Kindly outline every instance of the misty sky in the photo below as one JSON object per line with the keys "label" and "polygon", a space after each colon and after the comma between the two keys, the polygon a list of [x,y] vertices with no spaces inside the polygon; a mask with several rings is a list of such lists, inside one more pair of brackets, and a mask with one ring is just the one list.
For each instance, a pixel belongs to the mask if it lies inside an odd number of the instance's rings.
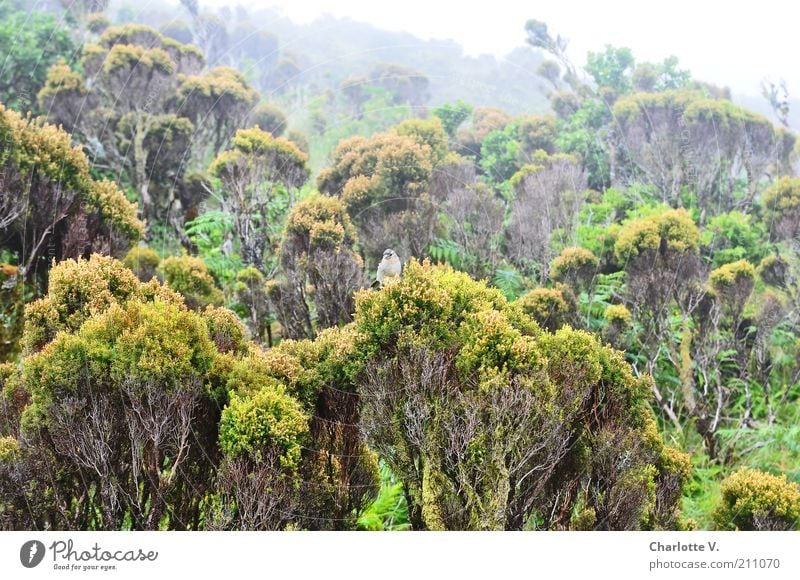
{"label": "misty sky", "polygon": [[[587,50],[601,50],[606,43],[631,48],[638,60],[660,60],[671,54],[678,56],[684,68],[689,68],[696,78],[730,86],[735,92],[757,95],[761,78],[785,79],[791,94],[800,96],[800,67],[790,43],[795,42],[797,25],[788,3],[774,0],[762,0],[750,3],[744,9],[736,3],[676,0],[665,2],[606,1],[580,2],[565,0],[536,1],[514,0],[483,0],[479,2],[427,0],[239,0],[243,5],[251,4],[280,6],[294,21],[308,22],[323,13],[365,21],[385,29],[406,31],[424,38],[454,39],[464,46],[466,52],[473,55],[485,52],[502,55],[524,42],[524,22],[531,17],[547,22],[551,30],[569,39],[572,57],[576,63],[584,64]],[[236,0],[201,0],[201,5],[237,4]]]}

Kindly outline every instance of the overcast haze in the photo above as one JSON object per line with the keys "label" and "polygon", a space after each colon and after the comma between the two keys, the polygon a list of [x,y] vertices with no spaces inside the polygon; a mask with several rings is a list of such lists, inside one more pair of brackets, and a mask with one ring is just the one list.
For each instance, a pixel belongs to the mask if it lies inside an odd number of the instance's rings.
{"label": "overcast haze", "polygon": [[[795,51],[788,50],[788,43],[796,36],[796,22],[785,3],[771,0],[761,1],[744,10],[736,4],[679,1],[655,3],[624,1],[588,2],[521,2],[517,0],[494,0],[479,3],[408,0],[397,3],[357,0],[270,0],[249,5],[278,6],[293,20],[306,23],[324,13],[370,23],[381,28],[409,32],[423,38],[452,39],[460,43],[468,54],[489,53],[502,56],[515,47],[524,44],[524,22],[531,17],[547,22],[551,30],[569,39],[572,58],[576,63],[584,64],[587,50],[601,50],[606,43],[631,48],[638,60],[660,60],[671,54],[678,56],[684,68],[689,68],[696,78],[730,86],[737,93],[758,94],[761,78],[785,79],[792,94],[800,89],[800,69],[797,65]],[[236,1],[214,0],[200,3],[208,5],[236,4]]]}

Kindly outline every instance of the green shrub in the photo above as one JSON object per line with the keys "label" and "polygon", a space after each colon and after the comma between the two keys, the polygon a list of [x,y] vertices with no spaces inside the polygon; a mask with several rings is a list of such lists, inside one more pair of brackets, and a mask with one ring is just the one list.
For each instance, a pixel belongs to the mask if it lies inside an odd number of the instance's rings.
{"label": "green shrub", "polygon": [[623,263],[630,259],[647,252],[696,252],[699,247],[700,237],[699,230],[689,214],[685,209],[668,210],[652,216],[632,220],[625,224],[619,233],[615,246],[615,254],[619,262]]}
{"label": "green shrub", "polygon": [[206,321],[211,339],[215,344],[218,351],[225,353],[243,353],[246,348],[246,332],[244,326],[234,312],[225,308],[215,307],[209,304],[203,312],[203,317]]}
{"label": "green shrub", "polygon": [[278,449],[281,467],[296,471],[300,460],[302,439],[308,434],[308,416],[304,413],[296,400],[286,394],[276,381],[267,379],[263,381],[260,389],[250,396],[244,396],[234,393],[228,406],[224,409],[220,422],[220,444],[224,452],[229,456],[249,455],[259,461],[269,449]]}
{"label": "green shrub", "polygon": [[724,291],[729,288],[744,281],[749,281],[751,284],[755,277],[755,267],[745,260],[740,260],[722,266],[712,271],[709,276],[710,282],[715,291],[720,292]]}
{"label": "green shrub", "polygon": [[611,305],[606,308],[603,315],[606,321],[607,321],[611,324],[618,324],[622,326],[629,326],[632,320],[632,316],[629,310],[626,306],[619,304]]}
{"label": "green shrub", "polygon": [[563,282],[569,285],[577,286],[583,284],[588,284],[597,271],[599,264],[599,259],[589,250],[579,247],[571,247],[563,249],[559,256],[554,259],[551,265],[550,274],[554,281]]}
{"label": "green shrub", "polygon": [[153,278],[161,261],[160,257],[156,251],[144,246],[134,246],[127,254],[122,262],[124,266],[132,271],[141,281],[146,282]]}
{"label": "green shrub", "polygon": [[715,295],[734,310],[740,312],[748,298],[751,294],[755,284],[756,270],[754,266],[745,260],[740,260],[722,266],[712,271],[709,275],[709,284]]}
{"label": "green shrub", "polygon": [[205,264],[200,258],[185,255],[171,257],[164,259],[160,266],[167,286],[185,297],[187,306],[196,309],[202,309],[209,305],[220,306],[223,300],[223,294],[217,287]]}
{"label": "green shrub", "polygon": [[727,478],[721,485],[721,502],[714,512],[713,517],[717,529],[726,530],[730,529],[747,530],[800,530],[800,486],[793,482],[788,481],[785,475],[776,476],[755,469],[743,468]]}
{"label": "green shrub", "polygon": [[577,305],[574,295],[565,285],[560,285],[555,288],[538,288],[521,297],[517,302],[525,313],[547,330],[554,331],[564,325],[575,323],[577,312]]}
{"label": "green shrub", "polygon": [[[218,429],[221,410],[228,400],[228,383],[238,356],[247,351],[243,328],[232,312],[210,306],[202,313],[188,309],[180,296],[154,279],[143,284],[117,260],[94,255],[88,260],[67,260],[53,267],[48,295],[30,305],[25,341],[33,347],[22,361],[21,372],[11,365],[0,366],[0,382],[3,388],[0,410],[4,425],[14,433],[21,430],[20,448],[27,485],[9,488],[3,483],[3,500],[26,518],[19,526],[92,529],[133,529],[184,528],[199,525],[201,505],[215,482],[219,454]],[[55,513],[41,502],[40,497],[69,498],[69,509]],[[142,480],[150,481],[148,493],[143,493]]]}
{"label": "green shrub", "polygon": [[783,177],[776,182],[763,193],[761,200],[765,210],[765,217],[770,229],[773,239],[784,240],[796,240],[800,231],[800,178]]}
{"label": "green shrub", "polygon": [[135,275],[120,262],[110,257],[94,254],[87,260],[82,259],[62,261],[51,269],[47,296],[26,306],[26,318],[23,342],[27,352],[35,351],[54,338],[57,331],[76,331],[89,317],[103,312],[115,304],[123,304],[130,300],[141,296],[143,288]]}

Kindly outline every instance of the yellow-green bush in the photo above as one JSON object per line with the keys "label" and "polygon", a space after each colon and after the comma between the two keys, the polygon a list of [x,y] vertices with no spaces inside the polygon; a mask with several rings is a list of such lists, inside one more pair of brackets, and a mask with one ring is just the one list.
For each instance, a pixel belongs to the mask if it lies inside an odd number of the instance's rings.
{"label": "yellow-green bush", "polygon": [[618,324],[624,326],[630,325],[632,319],[632,315],[627,307],[621,304],[609,305],[604,311],[604,317],[610,324]]}
{"label": "yellow-green bush", "polygon": [[800,178],[783,177],[777,181],[762,194],[762,201],[765,211],[765,217],[770,229],[773,239],[782,240],[796,240],[800,232]]}
{"label": "yellow-green bush", "polygon": [[589,250],[579,247],[569,247],[562,250],[561,254],[554,259],[551,265],[550,274],[553,280],[564,282],[568,284],[588,283],[596,272],[599,265],[599,259]]}
{"label": "yellow-green bush", "polygon": [[781,288],[786,285],[789,265],[780,255],[771,254],[762,259],[758,266],[757,271],[762,280],[767,284]]}
{"label": "yellow-green bush", "polygon": [[[105,180],[99,181],[92,178],[89,161],[80,146],[73,146],[70,135],[61,128],[7,109],[0,103],[0,142],[4,143],[5,154],[0,160],[0,169],[5,175],[7,187],[19,187],[18,196],[29,196],[32,203],[53,203],[47,199],[51,194],[62,197],[68,192],[84,203],[84,211],[98,215],[104,223],[106,235],[110,229],[131,240],[136,240],[144,235],[144,225],[137,217],[136,205],[127,200],[123,192],[112,182]],[[80,77],[57,79],[64,91],[74,84],[74,90],[80,90]],[[71,214],[79,212],[80,202],[69,207],[57,206]],[[55,65],[55,72],[69,70],[68,65]],[[58,184],[57,188],[49,184]]]}
{"label": "yellow-green bush", "polygon": [[23,343],[27,352],[32,352],[39,349],[55,337],[56,331],[76,331],[89,317],[103,312],[113,305],[126,302],[139,296],[142,287],[135,275],[120,262],[110,257],[94,254],[87,260],[82,259],[62,261],[51,269],[49,280],[48,293],[45,297],[31,303],[26,308],[26,317]]}
{"label": "yellow-green bush", "polygon": [[752,283],[755,278],[755,267],[746,260],[740,260],[722,266],[712,271],[709,276],[709,280],[713,289],[719,293],[723,292],[732,287],[742,282],[747,282]]}
{"label": "yellow-green bush", "polygon": [[308,418],[296,400],[285,394],[280,384],[273,380],[261,380],[262,385],[254,394],[242,396],[234,393],[229,404],[223,412],[220,422],[220,444],[224,452],[231,458],[247,454],[259,462],[270,449],[278,449],[280,465],[291,470],[296,470],[300,460],[301,442],[308,433]]}
{"label": "yellow-green bush", "polygon": [[351,222],[344,205],[340,199],[324,195],[320,195],[300,202],[294,206],[287,219],[286,228],[286,238],[295,243],[303,243],[306,253],[316,249],[339,250],[343,244],[351,245],[356,239],[355,229]]}
{"label": "yellow-green bush", "polygon": [[577,306],[575,298],[570,289],[563,285],[559,285],[554,288],[537,288],[522,296],[517,302],[524,312],[545,329],[554,331],[566,324],[574,324],[577,312]]}
{"label": "yellow-green bush", "polygon": [[756,268],[746,260],[740,260],[722,266],[712,271],[709,275],[709,285],[714,295],[720,299],[736,312],[740,312],[755,286]]}
{"label": "yellow-green bush", "polygon": [[800,178],[782,177],[763,192],[761,201],[770,214],[779,217],[782,213],[791,211],[800,208]]}
{"label": "yellow-green bush", "polygon": [[173,290],[183,295],[189,308],[202,309],[209,305],[220,306],[224,298],[222,292],[216,285],[205,263],[200,258],[184,255],[169,257],[162,261],[160,266],[166,285]]}
{"label": "yellow-green bush", "polygon": [[760,530],[800,530],[800,486],[788,480],[785,475],[776,476],[752,468],[743,468],[727,478],[721,485],[721,502],[714,511],[713,518],[717,529]]}
{"label": "yellow-green bush", "polygon": [[23,292],[24,288],[18,267],[10,264],[0,263],[0,306],[0,361],[15,360],[21,347],[20,342],[24,321],[24,299]]}
{"label": "yellow-green bush", "polygon": [[23,375],[26,387],[30,389],[34,407],[45,408],[65,397],[74,395],[89,396],[94,392],[117,392],[132,385],[157,384],[164,393],[185,389],[201,389],[216,352],[204,321],[196,314],[181,306],[159,301],[146,303],[135,300],[122,305],[113,304],[106,311],[91,318],[73,333],[61,333],[42,351],[24,360]]}
{"label": "yellow-green bush", "polygon": [[[283,330],[283,336],[294,339],[311,338],[322,329],[349,323],[354,309],[354,293],[367,285],[364,274],[363,261],[356,251],[357,234],[341,199],[323,195],[316,195],[295,205],[289,214],[280,247],[281,278],[272,282],[269,288],[271,300]],[[316,311],[316,325],[311,325],[311,314]]]}
{"label": "yellow-green bush", "polygon": [[623,263],[641,254],[648,252],[696,252],[699,247],[700,237],[699,230],[688,212],[682,209],[667,210],[659,214],[633,220],[625,224],[619,233],[615,246],[615,253],[617,260]]}
{"label": "yellow-green bush", "polygon": [[235,313],[225,308],[208,305],[203,312],[203,317],[207,325],[210,336],[219,351],[225,353],[243,353],[246,348],[246,332],[244,326]]}
{"label": "yellow-green bush", "polygon": [[[136,529],[157,529],[165,524],[164,513],[169,512],[169,526],[175,528],[196,526],[200,505],[215,482],[219,450],[219,418],[229,396],[229,385],[240,358],[248,350],[242,325],[231,311],[210,306],[201,312],[188,309],[180,296],[153,279],[145,284],[113,258],[94,256],[90,260],[65,261],[53,267],[48,295],[31,304],[25,339],[33,347],[22,362],[21,373],[11,365],[0,366],[3,393],[0,410],[6,429],[21,430],[19,464],[12,466],[11,474],[26,472],[31,484],[2,499],[16,506],[36,505],[38,496],[71,497],[76,510],[67,515],[37,508],[27,510],[28,526],[99,528],[117,529],[126,524]],[[151,483],[150,494],[141,494],[142,477]],[[74,486],[94,492],[74,497]],[[60,474],[54,480],[42,464]],[[116,501],[119,493],[130,499],[123,503]]]}
{"label": "yellow-green bush", "polygon": [[15,437],[11,436],[0,436],[0,464],[12,462],[19,452],[19,443]]}
{"label": "yellow-green bush", "polygon": [[157,252],[145,246],[134,246],[126,255],[122,262],[124,266],[132,271],[141,281],[146,282],[153,278],[161,261],[161,259]]}

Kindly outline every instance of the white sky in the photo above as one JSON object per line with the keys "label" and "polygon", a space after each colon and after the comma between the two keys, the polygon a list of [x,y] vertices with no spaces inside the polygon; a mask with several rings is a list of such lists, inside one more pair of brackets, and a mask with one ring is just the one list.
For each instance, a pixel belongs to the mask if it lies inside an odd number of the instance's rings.
{"label": "white sky", "polygon": [[[791,94],[800,95],[800,64],[797,57],[797,17],[788,1],[762,0],[744,5],[704,0],[662,0],[658,2],[615,0],[576,1],[572,0],[484,0],[477,2],[465,0],[237,0],[243,4],[279,6],[294,21],[307,22],[324,13],[371,23],[385,29],[406,31],[423,38],[452,39],[460,43],[468,54],[490,53],[501,55],[524,43],[524,22],[530,18],[546,21],[551,31],[569,39],[572,59],[578,64],[584,64],[587,50],[601,50],[606,43],[631,48],[638,60],[660,60],[671,54],[678,56],[683,67],[690,69],[696,78],[730,86],[735,92],[756,95],[762,78],[785,79]],[[236,4],[236,0],[200,0],[202,5]]]}

